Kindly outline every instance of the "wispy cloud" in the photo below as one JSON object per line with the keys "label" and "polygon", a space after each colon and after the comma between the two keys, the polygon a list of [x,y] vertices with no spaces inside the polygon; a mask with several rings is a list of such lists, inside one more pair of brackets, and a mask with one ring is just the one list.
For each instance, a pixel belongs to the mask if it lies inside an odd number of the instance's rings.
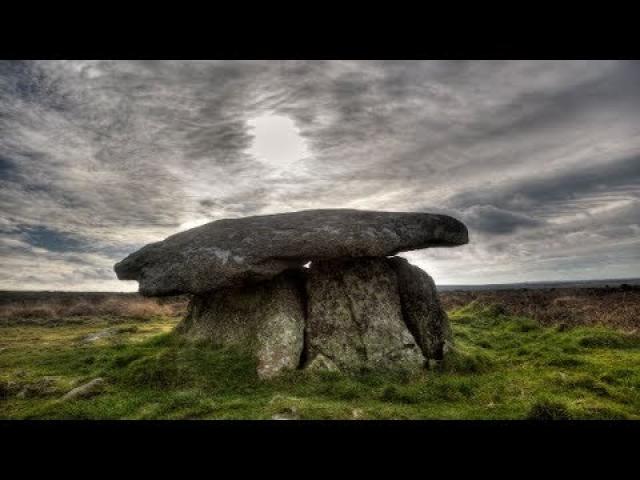
{"label": "wispy cloud", "polygon": [[[639,276],[640,190],[640,63],[628,61],[432,62],[320,61],[230,62],[77,61],[19,62],[0,63],[0,233],[1,288],[96,289],[135,289],[135,285],[116,281],[111,266],[123,256],[146,243],[161,239],[183,227],[211,219],[313,208],[345,207],[396,210],[421,210],[451,213],[469,224],[471,245],[455,249],[434,249],[406,255],[431,272],[439,283],[459,283],[626,276]],[[309,155],[284,167],[255,157],[252,125],[267,114],[291,118]]]}

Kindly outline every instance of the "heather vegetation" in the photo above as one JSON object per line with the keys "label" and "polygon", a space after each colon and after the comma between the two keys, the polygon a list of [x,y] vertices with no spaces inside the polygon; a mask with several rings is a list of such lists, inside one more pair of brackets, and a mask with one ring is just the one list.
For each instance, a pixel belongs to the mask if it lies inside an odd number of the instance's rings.
{"label": "heather vegetation", "polygon": [[0,292],[0,325],[25,325],[29,324],[50,326],[54,325],[90,323],[100,319],[107,320],[115,323],[130,320],[144,320],[161,316],[177,316],[183,314],[186,308],[187,299],[183,297],[173,297],[166,299],[158,299],[146,298],[134,293],[101,293],[47,292]]}

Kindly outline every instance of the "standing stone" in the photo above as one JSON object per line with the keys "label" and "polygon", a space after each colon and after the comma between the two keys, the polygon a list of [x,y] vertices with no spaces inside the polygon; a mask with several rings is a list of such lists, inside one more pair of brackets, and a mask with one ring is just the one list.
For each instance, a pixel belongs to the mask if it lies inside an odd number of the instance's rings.
{"label": "standing stone", "polygon": [[292,271],[283,273],[271,280],[245,287],[221,289],[204,295],[194,295],[186,319],[179,325],[178,330],[191,338],[206,339],[217,345],[233,345],[245,348],[252,352],[258,360],[257,374],[263,378],[270,378],[285,369],[293,369],[298,368],[303,347],[304,335],[304,304],[301,291],[303,287],[299,272]]}
{"label": "standing stone", "polygon": [[307,299],[306,354],[308,364],[314,365],[316,357],[321,355],[342,370],[385,369],[417,369],[423,366],[425,360],[418,345],[403,320],[401,303],[396,274],[386,258],[363,258],[355,260],[334,260],[312,263],[306,284]]}
{"label": "standing stone", "polygon": [[443,356],[452,340],[452,335],[447,316],[440,303],[434,281],[427,273],[418,267],[410,264],[406,259],[397,257],[387,259],[396,273],[404,320],[420,347],[425,357],[429,360],[442,360]]}

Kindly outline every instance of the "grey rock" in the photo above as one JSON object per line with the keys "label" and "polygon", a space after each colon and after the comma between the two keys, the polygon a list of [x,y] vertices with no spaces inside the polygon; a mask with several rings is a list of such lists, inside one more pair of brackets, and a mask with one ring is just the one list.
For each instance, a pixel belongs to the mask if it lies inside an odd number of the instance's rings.
{"label": "grey rock", "polygon": [[86,398],[97,395],[101,392],[104,383],[104,379],[99,377],[88,382],[80,386],[73,389],[63,396],[61,400],[70,400]]}
{"label": "grey rock", "polygon": [[272,416],[272,420],[299,420],[300,418],[299,416],[295,414],[285,413],[277,413],[279,414],[275,414]]}
{"label": "grey rock", "polygon": [[337,371],[339,370],[335,363],[319,352],[309,363],[306,367],[306,370],[311,371]]}
{"label": "grey rock", "polygon": [[306,284],[308,312],[306,327],[306,344],[308,360],[312,366],[318,354],[326,357],[341,370],[388,369],[418,369],[423,367],[425,360],[419,347],[403,320],[396,273],[386,258],[363,258],[350,260],[333,260],[314,263],[309,270]]}
{"label": "grey rock", "polygon": [[269,378],[286,369],[295,369],[299,365],[304,339],[304,303],[302,294],[303,284],[298,272],[286,272],[270,280],[245,287],[226,288],[202,295],[195,295],[191,301],[187,316],[178,328],[178,332],[194,339],[204,339],[218,345],[234,345],[242,347],[254,354],[258,361],[257,371],[260,378]]}
{"label": "grey rock", "polygon": [[298,420],[300,417],[298,411],[298,407],[291,403],[299,404],[300,400],[295,397],[289,397],[276,394],[269,402],[270,406],[278,408],[278,411],[270,417],[274,420]]}
{"label": "grey rock", "polygon": [[446,313],[440,303],[435,285],[431,277],[424,271],[418,267],[410,264],[406,259],[397,257],[387,259],[396,273],[404,320],[427,360],[441,360],[452,340],[452,336]]}
{"label": "grey rock", "polygon": [[308,262],[347,257],[384,257],[404,251],[433,247],[449,247],[468,243],[467,229],[461,222],[449,216],[424,213],[405,213],[365,211],[346,209],[327,209],[302,211],[282,214],[218,220],[171,236],[162,241],[150,244],[133,253],[114,266],[119,280],[138,280],[140,293],[147,296],[157,296],[187,293],[199,294],[226,287],[240,286],[271,278],[287,269],[300,267]]}
{"label": "grey rock", "polygon": [[89,334],[83,337],[81,341],[85,343],[92,343],[97,341],[115,336],[117,332],[115,329],[107,329]]}
{"label": "grey rock", "polygon": [[363,258],[315,261],[309,269],[289,270],[269,280],[242,287],[225,288],[192,297],[187,316],[178,327],[178,332],[194,339],[204,339],[218,345],[237,345],[249,350],[258,360],[258,373],[261,378],[270,378],[287,369],[295,369],[303,363],[308,371],[343,371],[373,369],[420,369],[430,362],[441,360],[451,340],[451,333],[446,315],[440,304],[433,281],[427,273],[400,258]]}

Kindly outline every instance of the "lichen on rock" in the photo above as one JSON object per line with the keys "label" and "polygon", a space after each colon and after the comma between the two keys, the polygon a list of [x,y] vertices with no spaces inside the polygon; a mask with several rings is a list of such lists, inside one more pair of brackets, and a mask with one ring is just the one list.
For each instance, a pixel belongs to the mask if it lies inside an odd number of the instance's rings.
{"label": "lichen on rock", "polygon": [[216,345],[233,345],[247,349],[255,355],[258,361],[258,374],[264,378],[269,378],[285,369],[295,369],[298,365],[303,346],[304,324],[303,301],[301,295],[301,280],[298,272],[287,272],[269,281],[250,286],[217,290],[207,295],[196,295],[192,298],[187,316],[178,327],[178,331],[193,339],[205,339]]}
{"label": "lichen on rock", "polygon": [[367,258],[347,261],[338,260],[314,263],[309,272],[306,284],[308,311],[306,334],[309,361],[313,362],[317,355],[322,355],[343,370],[388,369],[417,369],[424,365],[424,359],[416,342],[403,320],[400,298],[395,273],[386,258]]}

